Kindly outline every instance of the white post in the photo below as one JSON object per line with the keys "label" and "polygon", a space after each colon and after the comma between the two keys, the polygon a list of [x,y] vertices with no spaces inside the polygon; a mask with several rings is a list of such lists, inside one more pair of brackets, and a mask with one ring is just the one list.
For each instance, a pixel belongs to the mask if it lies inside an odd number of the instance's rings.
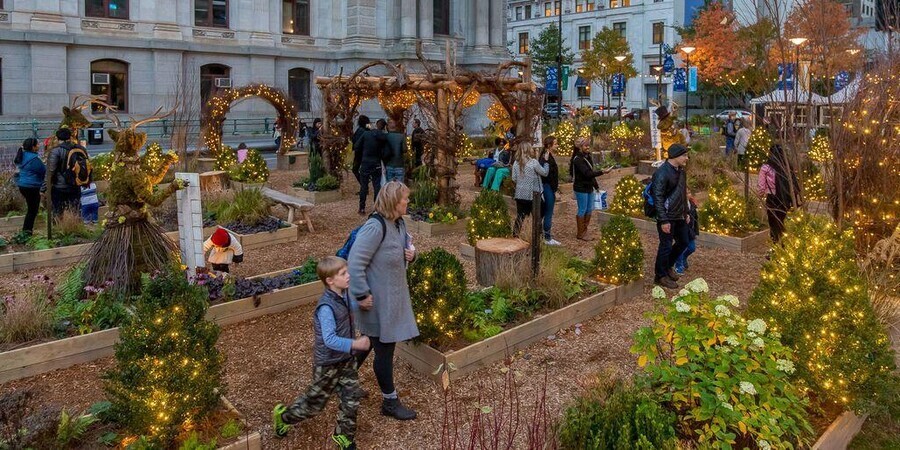
{"label": "white post", "polygon": [[195,276],[197,267],[205,266],[203,250],[203,222],[201,204],[201,194],[199,173],[175,173],[175,178],[185,181],[189,184],[183,189],[177,191],[176,195],[179,241],[182,263],[187,266],[189,277]]}
{"label": "white post", "polygon": [[650,125],[651,143],[652,147],[655,151],[657,161],[661,159],[661,151],[662,147],[661,138],[661,133],[658,127],[659,120],[658,116],[656,112],[656,107],[651,108],[650,115]]}

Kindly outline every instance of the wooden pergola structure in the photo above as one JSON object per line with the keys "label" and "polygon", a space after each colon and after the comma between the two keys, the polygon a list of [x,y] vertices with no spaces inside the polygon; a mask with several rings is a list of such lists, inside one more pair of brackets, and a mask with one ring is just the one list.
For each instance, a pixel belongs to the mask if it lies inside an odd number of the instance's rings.
{"label": "wooden pergola structure", "polygon": [[[462,130],[457,125],[464,109],[477,103],[481,95],[492,95],[508,114],[515,136],[510,146],[523,142],[533,143],[536,128],[539,123],[543,99],[531,77],[531,62],[508,61],[499,64],[493,73],[479,73],[458,68],[454,62],[454,53],[448,43],[446,50],[446,58],[443,63],[433,64],[424,59],[419,43],[416,54],[424,70],[411,73],[406,67],[382,60],[368,63],[349,76],[317,77],[315,81],[324,97],[323,131],[321,139],[329,172],[339,177],[343,151],[347,148],[359,106],[363,100],[377,97],[389,118],[405,130],[405,121],[411,108],[416,104],[429,128],[425,138],[429,161],[433,161],[439,188],[439,204],[446,205],[459,203],[455,181],[457,170],[457,154],[462,138]],[[381,76],[368,75],[368,70],[381,67],[389,73]],[[518,70],[518,76],[508,76],[512,70]]]}

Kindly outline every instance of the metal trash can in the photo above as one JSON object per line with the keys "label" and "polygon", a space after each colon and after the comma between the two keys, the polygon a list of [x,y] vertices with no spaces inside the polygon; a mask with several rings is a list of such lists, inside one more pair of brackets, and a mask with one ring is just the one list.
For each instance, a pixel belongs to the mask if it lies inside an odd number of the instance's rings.
{"label": "metal trash can", "polygon": [[104,131],[104,124],[101,122],[94,122],[87,130],[88,135],[87,140],[89,145],[102,145],[104,141],[103,133]]}

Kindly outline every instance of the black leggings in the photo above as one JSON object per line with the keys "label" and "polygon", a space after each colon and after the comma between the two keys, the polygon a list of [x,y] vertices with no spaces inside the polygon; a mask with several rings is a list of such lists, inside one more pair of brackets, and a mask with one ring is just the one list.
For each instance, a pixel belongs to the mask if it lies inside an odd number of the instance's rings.
{"label": "black leggings", "polygon": [[24,219],[22,231],[30,235],[33,231],[35,221],[38,214],[40,203],[40,187],[34,188],[18,187],[25,200],[27,207],[27,211]]}
{"label": "black leggings", "polygon": [[[373,369],[380,388],[383,394],[391,394],[395,392],[393,373],[393,359],[396,343],[384,343],[380,341],[378,337],[369,336],[369,338],[375,354],[373,362]],[[360,367],[367,357],[371,350],[360,354],[358,358]]]}
{"label": "black leggings", "polygon": [[516,206],[517,212],[516,218],[514,223],[513,236],[518,238],[525,217],[531,215],[533,208],[533,200],[527,200],[515,199]]}

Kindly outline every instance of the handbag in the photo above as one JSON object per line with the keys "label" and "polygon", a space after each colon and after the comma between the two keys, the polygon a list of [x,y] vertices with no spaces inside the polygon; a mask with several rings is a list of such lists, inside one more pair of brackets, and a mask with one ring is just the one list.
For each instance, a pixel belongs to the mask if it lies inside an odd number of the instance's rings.
{"label": "handbag", "polygon": [[593,210],[598,211],[604,211],[608,209],[607,196],[607,192],[602,190],[598,190],[594,189],[594,199]]}

